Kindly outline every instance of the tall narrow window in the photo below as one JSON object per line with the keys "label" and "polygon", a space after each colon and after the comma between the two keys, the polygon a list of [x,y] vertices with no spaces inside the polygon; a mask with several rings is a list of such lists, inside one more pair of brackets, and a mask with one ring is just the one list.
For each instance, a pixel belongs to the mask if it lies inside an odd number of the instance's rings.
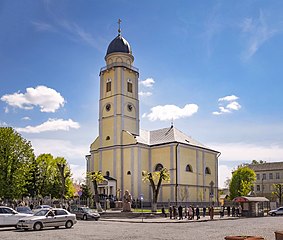
{"label": "tall narrow window", "polygon": [[205,170],[205,174],[211,174],[211,171],[209,167],[206,167]]}
{"label": "tall narrow window", "polygon": [[108,79],[106,83],[106,92],[110,92],[111,90],[111,79]]}
{"label": "tall narrow window", "polygon": [[155,171],[161,171],[163,169],[163,165],[160,163],[158,163],[155,167]]}
{"label": "tall narrow window", "polygon": [[132,80],[128,79],[127,84],[127,91],[132,93],[133,91],[132,87],[133,88],[132,86],[133,84],[132,85]]}

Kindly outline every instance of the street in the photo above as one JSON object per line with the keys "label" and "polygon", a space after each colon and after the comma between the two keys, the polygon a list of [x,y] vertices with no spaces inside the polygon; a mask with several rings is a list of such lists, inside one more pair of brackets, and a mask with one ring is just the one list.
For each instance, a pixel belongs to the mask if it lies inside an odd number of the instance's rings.
{"label": "street", "polygon": [[61,229],[47,229],[36,232],[37,231],[21,231],[13,229],[4,228],[0,229],[0,238],[18,240],[22,239],[37,240],[45,240],[50,239],[54,240],[73,239],[80,240],[97,239],[101,240],[118,239],[156,239],[160,240],[167,239],[187,239],[200,240],[215,239],[220,240],[229,235],[254,235],[261,236],[269,240],[275,239],[274,231],[283,230],[282,217],[265,217],[263,218],[244,218],[232,220],[221,220],[217,219],[213,221],[199,222],[189,222],[186,220],[175,222],[170,221],[157,223],[143,222],[122,222],[106,221],[102,220],[98,221],[80,221],[71,229],[59,228]]}

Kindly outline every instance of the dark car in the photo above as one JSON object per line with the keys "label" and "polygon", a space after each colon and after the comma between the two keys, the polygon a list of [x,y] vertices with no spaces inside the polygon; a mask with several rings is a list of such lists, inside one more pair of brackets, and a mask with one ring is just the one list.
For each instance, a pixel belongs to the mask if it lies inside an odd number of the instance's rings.
{"label": "dark car", "polygon": [[34,214],[30,208],[31,207],[23,206],[17,206],[15,210],[20,213],[33,214]]}
{"label": "dark car", "polygon": [[96,221],[100,218],[100,214],[94,211],[88,207],[73,207],[70,212],[76,214],[77,219],[87,220],[91,220],[92,219]]}

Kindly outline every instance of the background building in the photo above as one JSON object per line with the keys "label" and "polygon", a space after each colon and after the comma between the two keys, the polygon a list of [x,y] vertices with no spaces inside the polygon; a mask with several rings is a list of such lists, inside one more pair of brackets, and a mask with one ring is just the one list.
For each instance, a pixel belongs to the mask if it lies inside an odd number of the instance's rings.
{"label": "background building", "polygon": [[255,171],[256,175],[256,181],[254,187],[254,191],[257,196],[263,196],[273,201],[277,201],[277,197],[272,194],[273,190],[274,192],[273,184],[281,183],[282,185],[283,181],[283,162],[273,162],[271,163],[267,163],[251,164],[247,165],[247,166]]}
{"label": "background building", "polygon": [[129,190],[135,200],[143,195],[145,202],[151,202],[151,189],[148,183],[142,182],[142,171],[157,171],[164,167],[170,170],[170,183],[163,183],[159,197],[159,202],[204,202],[217,201],[218,183],[218,160],[219,152],[207,147],[181,132],[173,126],[152,131],[140,130],[138,87],[139,70],[133,66],[134,57],[129,44],[122,36],[119,28],[117,37],[109,44],[105,58],[106,64],[100,71],[99,129],[99,135],[91,145],[90,153],[87,157],[87,171],[101,171],[106,177],[106,181],[99,185],[99,191],[103,194],[121,197],[125,190]]}

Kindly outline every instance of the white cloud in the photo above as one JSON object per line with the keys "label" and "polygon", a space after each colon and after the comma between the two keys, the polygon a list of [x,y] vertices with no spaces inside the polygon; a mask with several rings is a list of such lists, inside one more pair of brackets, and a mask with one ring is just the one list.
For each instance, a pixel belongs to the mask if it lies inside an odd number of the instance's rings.
{"label": "white cloud", "polygon": [[138,93],[139,95],[139,96],[143,97],[147,97],[152,95],[152,92],[142,92],[142,91]]}
{"label": "white cloud", "polygon": [[146,80],[140,81],[140,84],[146,87],[153,87],[153,85],[155,82],[153,78],[147,78]]}
{"label": "white cloud", "polygon": [[1,97],[1,100],[5,102],[11,106],[16,107],[23,109],[29,110],[33,109],[33,106],[39,106],[41,112],[54,112],[61,107],[63,107],[65,102],[64,98],[56,90],[49,88],[45,86],[37,86],[36,88],[32,88],[32,87],[26,89],[26,93],[21,93],[7,94]]}
{"label": "white cloud", "polygon": [[23,117],[22,120],[27,120],[25,121],[31,120],[30,117]]}
{"label": "white cloud", "polygon": [[227,178],[231,179],[232,175],[232,168],[227,167],[229,166],[223,165],[219,165],[218,170],[218,178],[219,188],[223,188],[226,187],[225,184],[225,182]]}
{"label": "white cloud", "polygon": [[1,122],[0,120],[0,126],[3,127],[7,127],[9,125],[5,122]]}
{"label": "white cloud", "polygon": [[86,168],[85,164],[83,167],[82,165],[70,164],[71,171],[72,173],[72,177],[74,180],[83,181],[85,180],[86,176]]}
{"label": "white cloud", "polygon": [[229,109],[237,111],[238,110],[242,107],[241,106],[238,102],[234,101],[230,103],[226,106],[226,109]]}
{"label": "white cloud", "polygon": [[37,21],[33,21],[30,23],[32,23],[37,31],[56,31],[54,27],[51,25],[43,22]]}
{"label": "white cloud", "polygon": [[70,119],[66,120],[60,119],[47,119],[49,120],[37,126],[28,126],[24,128],[16,128],[16,130],[20,132],[33,133],[39,133],[49,131],[56,131],[60,130],[64,131],[68,131],[72,128],[76,129],[80,128],[80,126],[78,122],[74,122],[74,121]]}
{"label": "white cloud", "polygon": [[4,110],[5,113],[9,113],[9,108],[7,107],[5,107]]}
{"label": "white cloud", "polygon": [[183,108],[173,105],[156,106],[152,108],[151,109],[151,113],[147,114],[142,115],[147,118],[151,121],[162,120],[160,121],[175,120],[181,118],[189,117],[191,116],[198,111],[198,106],[195,104],[186,104]]}
{"label": "white cloud", "polygon": [[234,101],[238,99],[238,97],[234,95],[229,95],[218,99],[219,102],[224,101]]}
{"label": "white cloud", "polygon": [[258,50],[262,45],[270,39],[278,32],[276,29],[272,29],[268,26],[266,22],[266,18],[262,11],[260,11],[260,15],[259,15],[258,19],[246,18],[241,25],[241,29],[244,33],[246,37],[247,42],[247,46],[245,51],[243,54],[244,59],[248,59],[252,57]]}
{"label": "white cloud", "polygon": [[[211,113],[214,115],[221,115],[227,113],[231,113],[233,111],[238,111],[241,107],[241,105],[236,101],[234,101],[240,98],[234,95],[229,95],[218,99],[218,105],[219,111],[215,111]],[[224,108],[223,103],[223,102],[227,102],[227,104]]]}

